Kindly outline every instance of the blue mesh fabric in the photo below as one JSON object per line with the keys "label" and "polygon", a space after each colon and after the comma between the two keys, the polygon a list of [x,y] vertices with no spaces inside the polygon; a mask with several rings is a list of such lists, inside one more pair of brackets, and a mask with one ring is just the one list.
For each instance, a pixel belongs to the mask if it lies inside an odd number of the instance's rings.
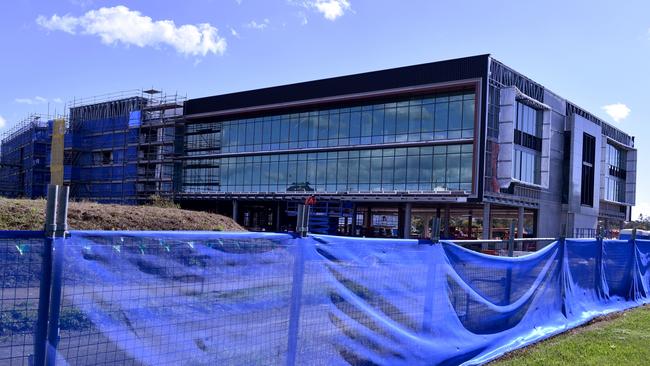
{"label": "blue mesh fabric", "polygon": [[[303,239],[284,234],[174,232],[73,232],[63,245],[65,251],[58,359],[70,365],[205,365],[278,364],[351,365],[481,364],[514,350],[587,322],[597,316],[647,303],[650,286],[650,241],[604,241],[577,239],[556,242],[533,254],[515,259],[483,255],[446,242],[435,244],[413,240],[364,239],[315,235]],[[25,258],[9,244],[5,262]]]}

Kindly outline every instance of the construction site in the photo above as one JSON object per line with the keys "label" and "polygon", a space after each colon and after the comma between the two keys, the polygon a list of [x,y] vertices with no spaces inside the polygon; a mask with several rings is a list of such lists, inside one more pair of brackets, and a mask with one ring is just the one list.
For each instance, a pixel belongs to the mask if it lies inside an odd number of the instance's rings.
{"label": "construction site", "polygon": [[[176,129],[181,125],[184,98],[176,94],[167,94],[155,89],[143,90],[135,90],[82,99],[73,99],[66,107],[67,114],[55,118],[64,118],[66,123],[65,139],[64,180],[70,187],[71,199],[111,203],[137,204],[147,202],[153,195],[173,199],[173,179]],[[0,144],[0,194],[7,197],[36,198],[45,196],[49,175],[49,156],[54,116],[31,115],[3,135]]]}

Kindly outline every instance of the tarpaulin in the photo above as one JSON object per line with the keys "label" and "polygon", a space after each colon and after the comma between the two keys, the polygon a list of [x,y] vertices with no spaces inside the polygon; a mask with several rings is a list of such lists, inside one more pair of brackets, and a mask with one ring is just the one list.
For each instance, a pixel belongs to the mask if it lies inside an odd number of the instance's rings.
{"label": "tarpaulin", "polygon": [[58,349],[60,362],[72,364],[137,364],[236,365],[247,364],[372,365],[471,365],[485,363],[505,353],[583,324],[595,317],[647,303],[650,283],[650,241],[580,240],[558,241],[533,254],[511,259],[480,254],[446,242],[434,244],[415,240],[364,239],[314,235],[300,239],[286,234],[169,232],[74,232],[66,242],[61,320],[61,338]]}

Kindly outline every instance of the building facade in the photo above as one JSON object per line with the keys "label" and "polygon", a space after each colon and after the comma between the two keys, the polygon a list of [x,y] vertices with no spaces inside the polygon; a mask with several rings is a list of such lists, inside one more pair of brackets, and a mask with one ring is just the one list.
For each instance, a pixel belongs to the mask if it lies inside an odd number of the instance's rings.
{"label": "building facade", "polygon": [[32,115],[4,134],[0,141],[0,195],[10,197],[38,198],[45,196],[46,188],[50,175],[49,167],[50,149],[53,122],[46,117],[37,115]]}
{"label": "building facade", "polygon": [[[152,90],[73,101],[69,110],[65,143],[65,182],[71,186],[71,198],[136,205],[156,196],[171,198],[187,208],[215,211],[229,215],[248,228],[256,230],[291,230],[295,228],[297,205],[313,194],[317,199],[310,220],[311,231],[319,233],[389,237],[430,237],[434,220],[440,218],[442,238],[501,238],[511,235],[535,237],[594,235],[597,227],[618,228],[629,218],[635,201],[636,161],[634,138],[490,56],[477,56],[189,100]],[[0,150],[0,194],[36,198],[43,195],[48,179],[50,124],[31,119],[3,137]],[[512,221],[516,222],[515,233],[509,233]]]}
{"label": "building facade", "polygon": [[[174,193],[174,176],[176,129],[183,127],[182,118],[183,98],[173,95],[164,94],[156,90],[147,90],[72,101],[66,120],[64,159],[64,183],[70,186],[70,197],[74,200],[88,200],[106,203],[136,204],[150,201],[154,195],[173,200]],[[31,117],[25,121],[19,123],[0,140],[0,194],[4,196],[34,198],[44,197],[49,179],[52,121],[46,121],[39,117]]]}
{"label": "building facade", "polygon": [[433,218],[442,220],[442,237],[471,238],[507,237],[511,220],[517,221],[516,236],[552,237],[605,226],[615,228],[629,219],[635,196],[636,156],[633,138],[486,54],[478,56],[190,100],[185,103],[185,124],[178,136],[179,172],[175,180],[176,197],[185,207],[211,209],[230,214],[247,227],[265,230],[280,230],[295,225],[295,206],[311,194],[317,197],[310,224],[315,232],[350,235],[417,237],[429,237]]}

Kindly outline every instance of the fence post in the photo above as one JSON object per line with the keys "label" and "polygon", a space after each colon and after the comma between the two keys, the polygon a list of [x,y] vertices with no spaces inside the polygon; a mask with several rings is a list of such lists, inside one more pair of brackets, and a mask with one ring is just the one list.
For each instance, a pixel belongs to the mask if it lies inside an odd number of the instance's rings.
{"label": "fence post", "polygon": [[310,206],[303,204],[298,204],[297,209],[297,222],[296,231],[301,237],[305,237],[309,230],[308,226],[309,222],[309,212]]}
{"label": "fence post", "polygon": [[59,321],[61,306],[62,282],[62,277],[64,261],[65,239],[67,232],[67,214],[69,191],[69,187],[60,185],[57,203],[56,218],[56,229],[54,233],[52,264],[52,271],[51,288],[49,310],[49,321],[47,343],[47,366],[54,366],[56,363],[56,349],[58,345],[59,337]]}
{"label": "fence post", "polygon": [[56,230],[56,216],[59,192],[59,186],[53,185],[48,185],[48,189],[46,205],[46,219],[44,227],[45,234],[41,268],[41,276],[39,288],[39,300],[37,322],[34,337],[34,353],[33,366],[44,366],[46,358],[48,317],[50,305],[50,296],[52,272],[52,250],[53,240]]}
{"label": "fence post", "polygon": [[[505,294],[506,300],[506,304],[510,303],[511,294],[512,280],[512,268],[510,263],[506,273]],[[513,258],[514,252],[514,231],[515,223],[512,219],[510,226],[510,234],[508,240],[508,256]]]}
{"label": "fence post", "polygon": [[288,332],[287,349],[286,365],[291,366],[295,365],[296,359],[301,307],[303,282],[304,276],[304,263],[305,259],[304,252],[304,243],[305,239],[299,237],[296,241],[295,250],[290,305]]}

